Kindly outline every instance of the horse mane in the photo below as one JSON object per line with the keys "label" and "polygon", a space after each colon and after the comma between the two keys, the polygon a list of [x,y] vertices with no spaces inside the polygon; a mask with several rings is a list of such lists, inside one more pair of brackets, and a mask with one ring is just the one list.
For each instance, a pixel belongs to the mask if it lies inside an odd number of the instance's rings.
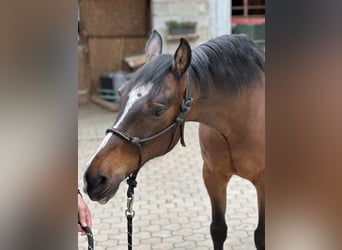
{"label": "horse mane", "polygon": [[[220,90],[235,93],[244,87],[248,88],[260,80],[261,75],[264,71],[264,52],[259,46],[245,35],[225,35],[211,40],[206,43],[200,45],[192,50],[192,54],[191,63],[188,69],[189,79],[199,91],[200,96],[206,96],[210,83]],[[168,54],[162,54],[144,65],[134,74],[131,82],[138,86],[150,82],[154,84],[151,94],[159,91],[164,81],[166,75],[172,71],[173,63],[173,56]]]}
{"label": "horse mane", "polygon": [[261,75],[264,71],[264,53],[260,46],[246,36],[244,35],[224,35],[209,41],[196,47],[192,52],[192,59],[191,64],[188,70],[190,81],[196,85],[200,92],[201,97],[202,96],[207,94],[209,85],[213,84],[217,89],[234,93],[238,92],[243,87],[248,88],[260,80]]}

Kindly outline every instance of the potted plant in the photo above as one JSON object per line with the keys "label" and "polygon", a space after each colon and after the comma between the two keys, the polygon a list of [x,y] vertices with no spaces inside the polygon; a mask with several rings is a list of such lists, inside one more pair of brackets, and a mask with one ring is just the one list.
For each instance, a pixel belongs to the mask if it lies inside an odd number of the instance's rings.
{"label": "potted plant", "polygon": [[166,26],[168,27],[169,33],[171,35],[190,34],[192,34],[196,32],[196,27],[197,23],[195,22],[180,22],[173,20],[171,20],[166,22]]}

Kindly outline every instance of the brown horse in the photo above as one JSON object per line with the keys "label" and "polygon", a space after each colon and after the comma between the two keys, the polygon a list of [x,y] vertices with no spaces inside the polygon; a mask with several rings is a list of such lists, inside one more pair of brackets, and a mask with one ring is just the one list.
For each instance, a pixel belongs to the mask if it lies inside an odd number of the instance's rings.
{"label": "brown horse", "polygon": [[264,201],[265,197],[264,182],[265,161],[264,157],[265,149],[264,129],[265,105],[264,53],[255,42],[243,35],[225,35],[211,40],[192,50],[186,40],[182,38],[174,55],[161,55],[162,41],[159,34],[154,30],[145,47],[148,62],[135,73],[129,81],[124,84],[120,90],[120,109],[114,126],[107,130],[107,134],[94,156],[88,163],[84,178],[86,191],[91,199],[104,204],[114,195],[122,181],[128,176],[137,172],[144,163],[155,157],[163,155],[170,151],[180,138],[184,145],[183,130],[185,121],[200,121],[199,136],[203,162],[203,178],[210,197],[212,209],[212,221],[210,229],[215,249],[223,249],[223,244],[227,236],[227,227],[225,219],[227,185],[232,175],[238,175],[251,181],[256,188],[258,197],[259,221],[255,234],[255,243],[258,250],[265,249]]}

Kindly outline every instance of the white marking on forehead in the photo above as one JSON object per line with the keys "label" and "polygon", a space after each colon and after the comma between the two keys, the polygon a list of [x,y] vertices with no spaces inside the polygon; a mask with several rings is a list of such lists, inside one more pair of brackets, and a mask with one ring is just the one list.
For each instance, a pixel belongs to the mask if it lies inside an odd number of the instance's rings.
{"label": "white marking on forehead", "polygon": [[152,83],[148,83],[146,84],[132,89],[128,96],[128,100],[125,107],[124,111],[118,121],[114,124],[113,128],[118,129],[118,128],[123,121],[127,115],[129,111],[134,105],[138,100],[149,94],[152,88],[153,84]]}
{"label": "white marking on forehead", "polygon": [[[132,89],[128,96],[128,100],[125,107],[124,111],[120,118],[113,127],[114,128],[118,128],[118,127],[122,122],[132,107],[139,99],[144,97],[145,96],[150,92],[153,85],[152,83],[147,83],[146,85],[140,86]],[[91,164],[93,160],[100,151],[100,150],[104,148],[113,134],[112,132],[109,132],[104,138],[94,154],[84,167],[83,171],[84,183],[84,190],[86,190],[86,186],[87,184],[85,178],[85,174],[87,170]]]}
{"label": "white marking on forehead", "polygon": [[107,144],[109,140],[112,135],[112,134],[110,131],[104,138],[100,145],[98,147],[96,151],[89,161],[86,164],[84,168],[84,175],[85,173],[91,164],[91,163],[95,157],[99,152],[102,148],[104,148],[106,144]]}

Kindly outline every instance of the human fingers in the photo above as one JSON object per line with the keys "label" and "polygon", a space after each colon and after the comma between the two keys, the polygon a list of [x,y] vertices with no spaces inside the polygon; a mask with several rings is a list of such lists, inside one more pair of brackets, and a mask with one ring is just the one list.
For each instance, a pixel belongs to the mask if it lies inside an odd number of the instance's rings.
{"label": "human fingers", "polygon": [[87,235],[86,234],[86,232],[84,231],[80,225],[79,223],[78,225],[78,230],[81,234],[81,236]]}
{"label": "human fingers", "polygon": [[91,230],[92,226],[92,219],[90,211],[88,207],[86,209],[86,223],[87,225]]}
{"label": "human fingers", "polygon": [[87,213],[90,213],[89,210],[86,205],[82,198],[82,197],[79,196],[78,199],[78,216],[79,222],[83,227],[87,226]]}

